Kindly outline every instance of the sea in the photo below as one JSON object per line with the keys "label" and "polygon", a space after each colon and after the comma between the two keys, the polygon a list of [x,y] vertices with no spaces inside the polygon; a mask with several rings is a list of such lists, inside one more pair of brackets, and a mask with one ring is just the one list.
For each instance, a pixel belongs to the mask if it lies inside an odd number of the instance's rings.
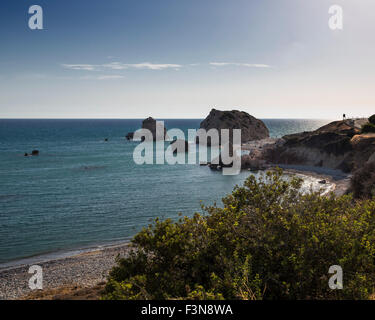
{"label": "sea", "polygon": [[[133,158],[133,152],[138,143],[126,140],[125,135],[140,128],[142,123],[140,119],[0,119],[0,268],[4,268],[34,259],[49,259],[69,255],[74,253],[128,241],[139,231],[151,223],[156,217],[178,219],[180,213],[190,217],[196,212],[202,212],[202,205],[221,205],[221,199],[244,181],[252,173],[243,170],[239,175],[227,176],[199,164],[155,165],[136,165]],[[314,130],[331,120],[262,119],[270,131],[270,137],[280,137],[287,134]],[[202,119],[162,119],[167,129],[179,128],[187,134],[187,129],[198,129]],[[23,156],[35,149],[40,151],[39,156]]]}

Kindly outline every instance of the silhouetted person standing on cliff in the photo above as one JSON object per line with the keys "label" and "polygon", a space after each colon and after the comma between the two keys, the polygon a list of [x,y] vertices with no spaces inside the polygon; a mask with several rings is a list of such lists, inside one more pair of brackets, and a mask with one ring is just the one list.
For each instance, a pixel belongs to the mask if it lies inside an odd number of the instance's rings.
{"label": "silhouetted person standing on cliff", "polygon": [[346,120],[346,114],[343,114],[343,120]]}

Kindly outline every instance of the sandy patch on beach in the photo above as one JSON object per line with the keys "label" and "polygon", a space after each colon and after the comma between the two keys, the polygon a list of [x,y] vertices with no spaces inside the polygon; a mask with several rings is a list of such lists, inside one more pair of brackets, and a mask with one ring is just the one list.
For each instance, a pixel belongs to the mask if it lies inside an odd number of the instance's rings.
{"label": "sandy patch on beach", "polygon": [[283,170],[285,174],[292,174],[312,177],[320,180],[324,180],[327,182],[321,186],[330,186],[325,194],[332,192],[337,196],[341,196],[347,193],[350,187],[351,175],[338,170],[334,170],[326,168],[306,166],[292,165],[279,165]]}

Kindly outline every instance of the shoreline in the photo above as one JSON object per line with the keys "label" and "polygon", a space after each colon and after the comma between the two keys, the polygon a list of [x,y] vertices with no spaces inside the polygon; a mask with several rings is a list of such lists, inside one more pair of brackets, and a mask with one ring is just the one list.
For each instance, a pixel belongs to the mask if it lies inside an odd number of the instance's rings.
{"label": "shoreline", "polygon": [[[332,191],[336,196],[341,196],[347,193],[350,187],[351,174],[347,174],[341,171],[328,168],[297,165],[276,165],[283,169],[284,173],[289,174],[293,174],[302,175],[319,179],[326,180],[326,184],[321,185],[331,184],[333,188],[327,192]],[[323,195],[327,193],[326,191]]]}
{"label": "shoreline", "polygon": [[43,253],[38,253],[34,255],[30,256],[22,257],[14,259],[4,262],[0,263],[0,273],[6,271],[17,268],[31,265],[36,264],[40,264],[52,261],[65,259],[87,253],[108,249],[119,246],[130,244],[131,238],[128,239],[107,241],[101,243],[97,243],[85,246],[78,246],[74,248],[61,249]]}
{"label": "shoreline", "polygon": [[[125,245],[130,244],[131,238],[127,239],[119,240],[114,240],[75,248],[58,250],[45,253],[42,253],[31,256],[18,258],[6,262],[0,263],[0,273],[6,271],[34,264],[40,264],[52,261],[60,260],[92,252],[99,251]],[[337,185],[346,185],[347,180],[350,178],[350,175],[337,170],[326,168],[297,165],[291,165],[275,164],[265,170],[256,170],[264,172],[269,170],[273,170],[278,167],[283,170],[284,174],[293,175],[301,175],[308,178],[312,178],[322,180],[326,180],[327,184],[331,184],[335,186],[334,190],[336,190]],[[242,169],[245,171],[249,169]]]}
{"label": "shoreline", "polygon": [[114,265],[117,256],[126,256],[130,249],[130,242],[120,244],[101,248],[94,250],[83,252],[67,257],[59,258],[38,263],[42,267],[43,273],[43,290],[37,290],[33,291],[28,287],[28,282],[32,274],[27,273],[30,265],[22,265],[0,270],[0,300],[10,300],[28,298],[28,296],[38,298],[38,295],[55,290],[60,291],[64,288],[92,288],[106,281],[107,275]]}
{"label": "shoreline", "polygon": [[[59,297],[63,299],[78,298],[97,298],[100,291],[104,286],[107,276],[109,272],[115,264],[115,259],[118,255],[125,256],[129,251],[130,241],[125,241],[88,248],[84,248],[63,252],[59,256],[57,252],[49,254],[36,256],[31,258],[22,259],[12,262],[7,263],[9,267],[0,268],[0,300],[5,299],[58,299]],[[340,171],[317,167],[289,165],[278,165],[283,169],[285,174],[294,175],[300,175],[304,177],[318,179],[327,181],[322,186],[329,187],[322,195],[333,192],[337,195],[341,195],[345,194],[350,184],[350,175],[344,173]],[[34,264],[40,265],[43,269],[43,290],[30,290],[28,286],[28,281],[32,275],[28,273],[29,266]],[[277,166],[266,169],[271,170]]]}

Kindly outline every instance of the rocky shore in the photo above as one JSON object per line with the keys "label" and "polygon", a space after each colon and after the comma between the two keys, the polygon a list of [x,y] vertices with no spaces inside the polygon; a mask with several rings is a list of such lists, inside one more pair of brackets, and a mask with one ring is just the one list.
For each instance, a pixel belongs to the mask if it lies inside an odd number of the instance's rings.
{"label": "rocky shore", "polygon": [[28,273],[30,265],[25,265],[7,269],[0,269],[0,299],[72,299],[77,298],[88,299],[91,294],[94,299],[98,298],[99,292],[105,282],[108,273],[115,264],[115,260],[118,255],[123,256],[129,252],[129,243],[124,244],[102,248],[102,249],[91,251],[65,258],[39,263],[33,263],[41,266],[43,271],[43,290],[31,290],[28,285],[28,281],[32,275]]}
{"label": "rocky shore", "polygon": [[301,165],[305,165],[340,170],[347,173],[352,173],[373,160],[375,152],[375,134],[365,134],[361,132],[361,127],[369,120],[365,119],[359,119],[357,120],[345,120],[332,122],[312,132],[305,132],[287,135],[280,139],[280,143],[262,153],[261,157],[271,163],[275,163]]}
{"label": "rocky shore", "polygon": [[323,193],[323,195],[332,192],[337,196],[341,196],[347,193],[350,187],[351,179],[351,175],[338,170],[333,170],[325,168],[320,168],[308,166],[288,165],[279,165],[279,167],[283,169],[285,174],[301,176],[301,178],[311,177],[319,180],[320,184],[323,186],[328,186]]}
{"label": "rocky shore", "polygon": [[[268,131],[263,130],[264,124],[259,120],[247,114],[236,111],[221,111],[213,109],[208,117],[202,122],[201,127],[208,129],[214,128],[219,129],[226,128],[230,129],[237,128],[248,133],[242,136],[241,155],[241,170],[257,171],[280,167],[284,169],[285,173],[294,173],[319,178],[322,184],[330,183],[333,187],[332,191],[337,195],[343,195],[349,190],[351,177],[354,172],[368,163],[375,160],[375,134],[361,134],[362,127],[369,119],[351,119],[332,122],[314,131],[297,133],[279,138],[269,138]],[[224,166],[219,157],[219,164],[206,163],[213,170],[221,170]],[[260,131],[259,135],[253,134]]]}
{"label": "rocky shore", "polygon": [[[349,190],[351,174],[368,163],[375,162],[375,133],[361,133],[361,128],[367,119],[335,121],[312,132],[303,132],[285,136],[279,139],[270,138],[268,130],[263,122],[243,112],[237,111],[221,111],[212,109],[209,116],[201,123],[201,128],[208,129],[240,129],[245,133],[242,137],[242,143],[241,166],[243,170],[263,170],[278,167],[283,168],[285,173],[299,175],[305,180],[312,177],[319,180],[326,192],[333,192],[339,196],[345,194]],[[70,257],[35,263],[43,268],[43,290],[31,291],[28,285],[31,274],[28,273],[29,265],[25,265],[6,269],[0,269],[0,299],[95,299],[99,298],[109,272],[114,265],[116,257],[126,255],[129,251],[129,244],[121,244],[78,254]],[[143,122],[143,128],[148,128],[156,137],[156,120],[149,118]],[[189,147],[187,141],[177,140],[171,144],[181,145],[186,152]],[[222,164],[214,166],[208,163],[211,169],[218,169]]]}

